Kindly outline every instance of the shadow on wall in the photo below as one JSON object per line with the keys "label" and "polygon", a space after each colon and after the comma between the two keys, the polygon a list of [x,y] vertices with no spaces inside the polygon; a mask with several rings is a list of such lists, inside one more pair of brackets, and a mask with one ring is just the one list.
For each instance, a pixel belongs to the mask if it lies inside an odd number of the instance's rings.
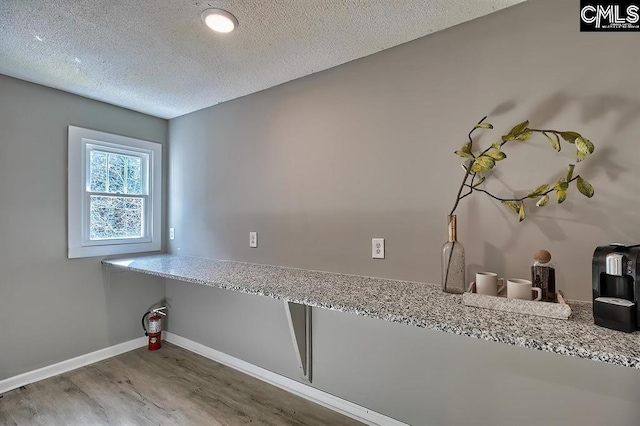
{"label": "shadow on wall", "polygon": [[[581,168],[580,173],[592,179],[604,174],[607,179],[613,182],[619,181],[622,175],[626,174],[636,167],[632,159],[626,164],[614,161],[615,151],[614,146],[620,145],[619,136],[625,129],[637,122],[640,115],[640,103],[633,99],[627,97],[607,94],[591,95],[583,97],[567,95],[561,91],[552,95],[535,107],[528,116],[531,122],[538,126],[548,122],[573,104],[578,105],[582,122],[586,124],[613,114],[616,118],[611,132],[597,141],[595,152]],[[535,224],[550,241],[562,241],[568,238],[561,225],[562,221],[578,222],[595,226],[601,226],[606,223],[616,237],[624,239],[629,237],[616,224],[636,217],[636,213],[629,209],[617,209],[616,215],[621,221],[614,222],[607,220],[611,215],[610,208],[603,207],[599,209],[593,205],[585,206],[567,199],[563,204],[564,209],[572,214],[571,220],[543,214],[531,215],[527,220]],[[627,191],[629,196],[612,195],[596,187],[598,198],[605,202],[598,202],[599,206],[625,206],[637,201],[635,197],[636,191]],[[505,193],[524,195],[531,189],[518,190],[511,187],[503,180],[500,170],[495,170],[492,174],[493,179],[501,183]],[[515,100],[509,100],[498,105],[490,112],[489,117],[508,113],[516,107]],[[506,244],[506,248],[514,246],[517,239],[514,234],[512,240]],[[511,220],[511,215],[504,215],[507,220]]]}
{"label": "shadow on wall", "polygon": [[[145,336],[141,323],[142,315],[150,309],[163,306],[165,302],[165,287],[164,278],[132,272],[115,270],[102,265],[102,273],[106,307],[106,329],[109,346]],[[163,320],[163,329],[166,329],[167,319]]]}
{"label": "shadow on wall", "polygon": [[576,103],[580,106],[581,119],[583,123],[587,124],[606,115],[616,114],[618,117],[614,126],[615,130],[611,136],[617,134],[636,121],[640,115],[640,103],[630,98],[616,95],[603,94],[586,96],[585,97],[571,96],[563,92],[559,92],[551,96],[532,111],[529,116],[531,121],[537,123],[545,123],[557,115],[570,104]]}
{"label": "shadow on wall", "polygon": [[493,117],[502,115],[512,110],[516,107],[516,104],[514,100],[510,100],[502,103],[495,107],[488,115],[488,117]]}
{"label": "shadow on wall", "polygon": [[[638,121],[640,114],[640,103],[628,97],[606,94],[592,95],[584,97],[570,96],[564,93],[557,93],[538,106],[531,115],[536,121],[545,122],[570,104],[577,103],[580,109],[581,121],[586,124],[606,116],[614,116],[615,120],[611,132],[598,141],[595,152],[582,168],[581,173],[592,179],[604,174],[612,182],[620,181],[621,176],[633,171],[639,165],[633,161],[633,157],[626,163],[617,162],[612,160],[615,154],[615,146],[625,149],[619,136],[623,131]],[[624,239],[629,237],[616,226],[638,216],[629,209],[616,209],[616,217],[621,220],[615,221],[606,220],[611,217],[611,208],[602,208],[597,211],[593,208],[587,209],[579,208],[572,202],[566,207],[569,211],[577,213],[579,222],[595,225],[601,225],[606,223],[617,236]],[[631,205],[632,200],[637,202],[636,196],[638,187],[635,191],[624,191],[630,196],[623,196],[616,194],[615,198],[605,191],[599,190],[597,196],[605,202],[598,202],[599,206],[620,206]],[[550,237],[557,234],[561,229],[549,230],[550,221],[545,221],[540,230]]]}
{"label": "shadow on wall", "polygon": [[[472,263],[467,265],[466,273],[468,277],[475,277],[476,273],[484,271],[507,271],[507,259],[505,255],[505,251],[490,243],[484,241],[482,252],[483,253],[482,264],[478,264]],[[471,281],[473,278],[470,278]]]}

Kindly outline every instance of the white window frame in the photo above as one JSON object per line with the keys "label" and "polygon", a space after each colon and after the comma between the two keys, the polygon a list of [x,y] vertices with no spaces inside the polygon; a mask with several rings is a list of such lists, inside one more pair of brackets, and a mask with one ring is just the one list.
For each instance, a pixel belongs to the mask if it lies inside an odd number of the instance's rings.
{"label": "white window frame", "polygon": [[[162,239],[161,224],[162,200],[162,145],[158,143],[71,126],[68,128],[68,258],[76,258],[145,252],[161,250]],[[91,195],[142,198],[144,206],[143,227],[143,237],[94,240],[90,240],[89,217],[90,199]],[[89,177],[90,153],[94,150],[140,157],[142,161],[143,195],[137,195],[91,192]]]}

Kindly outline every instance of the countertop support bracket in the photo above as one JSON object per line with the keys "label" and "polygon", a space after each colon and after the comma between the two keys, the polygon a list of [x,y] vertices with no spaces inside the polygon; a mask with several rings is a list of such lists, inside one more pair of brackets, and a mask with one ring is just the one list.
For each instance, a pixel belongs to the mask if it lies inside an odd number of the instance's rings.
{"label": "countertop support bracket", "polygon": [[312,340],[311,336],[312,332],[312,307],[296,303],[284,301],[284,304],[294,349],[300,370],[302,378],[309,382],[312,382]]}

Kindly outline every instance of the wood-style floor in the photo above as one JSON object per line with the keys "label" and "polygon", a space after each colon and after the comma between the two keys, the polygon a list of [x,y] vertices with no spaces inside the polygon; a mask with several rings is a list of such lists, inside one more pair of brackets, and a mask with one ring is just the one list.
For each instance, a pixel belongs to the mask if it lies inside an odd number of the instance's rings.
{"label": "wood-style floor", "polygon": [[160,350],[151,352],[143,348],[8,392],[0,397],[0,425],[250,425],[358,425],[356,421],[230,368],[170,344],[164,343]]}

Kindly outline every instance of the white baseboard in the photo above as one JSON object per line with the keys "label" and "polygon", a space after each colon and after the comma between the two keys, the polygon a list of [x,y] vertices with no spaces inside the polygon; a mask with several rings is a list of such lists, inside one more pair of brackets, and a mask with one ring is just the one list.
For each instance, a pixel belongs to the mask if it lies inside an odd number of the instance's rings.
{"label": "white baseboard", "polygon": [[[301,397],[345,415],[368,425],[393,426],[409,426],[404,423],[320,390],[249,363],[175,334],[163,331],[163,338],[169,342],[256,378]],[[141,337],[126,342],[83,355],[9,378],[0,381],[0,395],[17,388],[97,362],[147,345],[147,337]]]}
{"label": "white baseboard", "polygon": [[35,370],[2,380],[0,380],[0,395],[11,390],[16,389],[22,386],[73,370],[132,350],[148,345],[147,337],[141,337],[109,347],[54,364]]}
{"label": "white baseboard", "polygon": [[267,370],[193,341],[166,331],[165,340],[171,343],[254,377],[289,392],[369,425],[392,426],[408,426],[407,424],[386,416],[382,414],[330,394],[315,388]]}

